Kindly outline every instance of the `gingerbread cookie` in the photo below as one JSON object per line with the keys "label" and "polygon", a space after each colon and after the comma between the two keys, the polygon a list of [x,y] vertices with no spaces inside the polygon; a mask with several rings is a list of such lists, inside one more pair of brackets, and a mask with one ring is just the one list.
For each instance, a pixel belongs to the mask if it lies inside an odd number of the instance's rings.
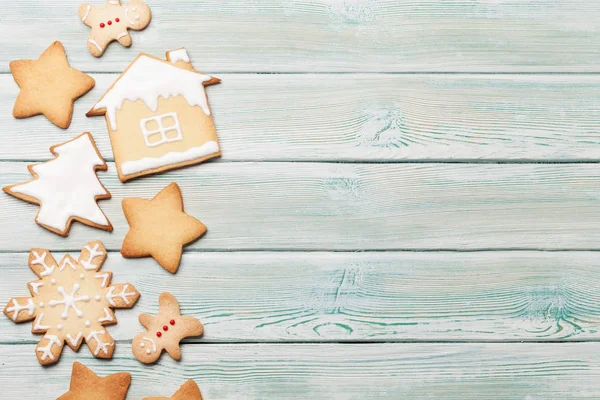
{"label": "gingerbread cookie", "polygon": [[75,362],[73,365],[70,387],[69,391],[58,398],[58,400],[125,400],[131,381],[131,374],[124,372],[118,373],[102,378],[99,377],[92,371],[79,362]]}
{"label": "gingerbread cookie", "polygon": [[202,400],[201,393],[198,386],[195,381],[189,380],[181,386],[179,390],[170,398],[164,397],[149,397],[142,400]]}
{"label": "gingerbread cookie", "polygon": [[214,123],[205,90],[205,86],[220,83],[219,79],[194,71],[185,48],[168,52],[166,61],[146,54],[141,54],[136,58],[89,112],[86,116],[96,116],[105,115],[107,122],[117,169],[120,180],[124,182],[130,179],[202,162],[221,155]]}
{"label": "gingerbread cookie", "polygon": [[180,315],[180,307],[178,301],[169,293],[164,292],[159,296],[159,312],[155,317],[147,314],[142,314],[138,317],[140,322],[149,332],[138,334],[134,339],[132,345],[133,353],[138,360],[144,363],[152,363],[158,360],[163,350],[166,350],[171,357],[176,360],[180,360],[181,356],[180,341],[187,337],[200,336],[203,334],[203,325],[195,318]]}
{"label": "gingerbread cookie", "polygon": [[132,284],[111,284],[112,272],[98,272],[107,257],[106,250],[100,241],[93,241],[84,246],[77,260],[66,254],[58,264],[47,249],[32,249],[29,256],[29,267],[41,279],[28,283],[32,297],[17,297],[10,299],[3,312],[12,320],[18,323],[34,320],[32,332],[38,334],[45,334],[36,349],[37,358],[41,365],[56,363],[61,355],[65,341],[73,350],[78,350],[84,340],[96,358],[112,358],[115,342],[103,326],[118,323],[112,309],[133,307],[141,295]]}
{"label": "gingerbread cookie", "polygon": [[206,226],[199,221],[184,212],[182,195],[179,187],[176,183],[172,183],[160,192],[151,200],[136,198],[125,198],[122,203],[125,216],[131,228],[125,238],[122,246],[121,253],[125,258],[137,258],[151,256],[164,268],[173,274],[179,269],[183,246],[196,240],[207,231]]}
{"label": "gingerbread cookie", "polygon": [[139,31],[145,29],[151,20],[151,12],[149,7],[141,0],[131,0],[125,6],[121,6],[120,0],[108,0],[104,7],[96,7],[89,4],[82,4],[79,8],[78,13],[82,22],[91,28],[87,46],[90,53],[96,57],[100,57],[111,42],[117,41],[122,45],[126,47],[131,46],[132,42],[128,29]]}
{"label": "gingerbread cookie", "polygon": [[41,206],[35,220],[39,225],[62,236],[68,235],[72,221],[76,220],[84,224],[101,229],[112,231],[113,227],[95,201],[103,199],[108,199],[112,196],[105,187],[101,184],[96,175],[96,171],[100,170],[107,171],[107,165],[101,156],[90,133],[87,132],[69,141],[49,148],[56,158],[40,164],[29,165],[28,168],[34,179],[26,182],[9,186],[2,188],[5,192],[15,197]]}
{"label": "gingerbread cookie", "polygon": [[65,129],[69,127],[71,122],[75,100],[84,95],[94,87],[95,83],[94,79],[87,75],[70,67],[63,45],[58,40],[42,53],[38,60],[19,60],[10,62],[10,69],[14,79],[21,89],[13,109],[13,117],[18,118],[26,118],[42,114],[58,127]]}

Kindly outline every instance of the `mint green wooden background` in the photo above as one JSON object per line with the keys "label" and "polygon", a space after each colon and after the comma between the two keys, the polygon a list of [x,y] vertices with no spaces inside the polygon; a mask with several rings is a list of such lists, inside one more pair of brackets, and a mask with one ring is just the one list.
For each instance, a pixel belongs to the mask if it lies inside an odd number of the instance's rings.
{"label": "mint green wooden background", "polygon": [[[0,289],[2,304],[12,296],[26,295],[32,275],[26,265],[29,247],[48,247],[57,253],[76,252],[88,240],[102,239],[111,252],[105,268],[114,272],[115,280],[133,282],[143,294],[136,308],[118,312],[119,324],[109,329],[118,343],[113,361],[96,361],[84,347],[78,354],[66,349],[59,364],[46,369],[38,366],[29,324],[18,325],[0,317],[0,385],[3,399],[53,399],[67,390],[72,361],[81,360],[101,375],[130,370],[133,381],[128,399],[172,394],[185,379],[195,378],[207,400],[222,399],[600,399],[600,25],[600,2],[583,0],[149,0],[155,18],[146,31],[133,34],[134,46],[127,50],[114,43],[100,60],[92,58],[84,47],[88,31],[77,19],[78,0],[0,0],[0,186],[27,179],[26,164],[50,158],[47,147],[91,130],[105,159],[113,161],[104,121],[83,115],[140,50],[158,55],[185,45],[196,67],[224,80],[208,90],[224,154],[218,161],[124,184],[119,183],[112,162],[100,178],[114,196],[101,204],[116,228],[112,235],[76,224],[66,240],[43,230],[32,222],[38,209],[6,195],[0,196]],[[117,253],[127,228],[120,206],[122,197],[149,197],[174,180],[182,187],[187,210],[207,224],[210,232],[186,251],[179,274],[171,276],[150,260],[125,260]],[[63,41],[72,65],[95,76],[97,87],[78,102],[70,130],[60,130],[41,117],[16,121],[10,114],[18,89],[8,71],[9,60],[36,57],[54,40]],[[164,356],[158,365],[146,367],[133,358],[129,343],[140,330],[137,314],[157,311],[156,299],[162,291],[171,291],[181,302],[183,311],[204,321],[206,336],[185,342],[181,363]]]}

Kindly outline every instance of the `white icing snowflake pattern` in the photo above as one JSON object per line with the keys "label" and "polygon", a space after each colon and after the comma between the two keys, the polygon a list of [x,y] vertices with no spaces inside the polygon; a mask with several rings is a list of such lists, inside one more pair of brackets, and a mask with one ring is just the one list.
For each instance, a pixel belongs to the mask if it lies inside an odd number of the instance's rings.
{"label": "white icing snowflake pattern", "polygon": [[65,343],[74,350],[78,350],[84,340],[96,358],[112,358],[115,344],[111,336],[103,327],[118,322],[112,309],[133,307],[139,298],[139,293],[132,284],[111,284],[112,272],[98,273],[107,256],[106,250],[100,241],[93,241],[84,246],[77,261],[67,254],[58,264],[47,249],[32,249],[29,258],[29,267],[41,279],[28,284],[32,297],[17,297],[10,299],[3,312],[14,322],[33,321],[33,333],[44,334],[36,349],[38,361],[43,365],[55,363],[60,357]]}

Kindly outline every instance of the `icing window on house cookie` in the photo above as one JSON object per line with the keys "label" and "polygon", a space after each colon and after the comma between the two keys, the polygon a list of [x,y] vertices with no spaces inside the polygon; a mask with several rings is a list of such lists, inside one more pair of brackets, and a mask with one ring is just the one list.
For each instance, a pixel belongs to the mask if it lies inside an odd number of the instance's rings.
{"label": "icing window on house cookie", "polygon": [[140,120],[140,124],[146,145],[149,147],[155,147],[164,144],[183,140],[180,124],[176,113],[172,112],[155,117],[148,118]]}

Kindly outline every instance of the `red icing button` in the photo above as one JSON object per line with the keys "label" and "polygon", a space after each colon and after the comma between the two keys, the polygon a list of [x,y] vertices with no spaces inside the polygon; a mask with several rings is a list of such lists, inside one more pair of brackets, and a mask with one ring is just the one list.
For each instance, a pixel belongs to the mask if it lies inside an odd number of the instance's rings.
{"label": "red icing button", "polygon": [[112,21],[110,20],[106,23],[108,23],[108,25],[112,25]]}
{"label": "red icing button", "polygon": [[164,325],[163,328],[164,331],[168,331],[168,326],[166,325]]}
{"label": "red icing button", "polygon": [[162,334],[160,331],[156,333],[157,338],[158,337],[161,337],[162,335]]}
{"label": "red icing button", "polygon": [[119,20],[121,19],[117,18],[115,20],[117,23],[121,21]]}
{"label": "red icing button", "polygon": [[103,28],[105,27],[105,24],[104,23],[100,23],[100,27]]}
{"label": "red icing button", "polygon": [[175,320],[170,320],[170,324],[173,325],[175,325]]}

